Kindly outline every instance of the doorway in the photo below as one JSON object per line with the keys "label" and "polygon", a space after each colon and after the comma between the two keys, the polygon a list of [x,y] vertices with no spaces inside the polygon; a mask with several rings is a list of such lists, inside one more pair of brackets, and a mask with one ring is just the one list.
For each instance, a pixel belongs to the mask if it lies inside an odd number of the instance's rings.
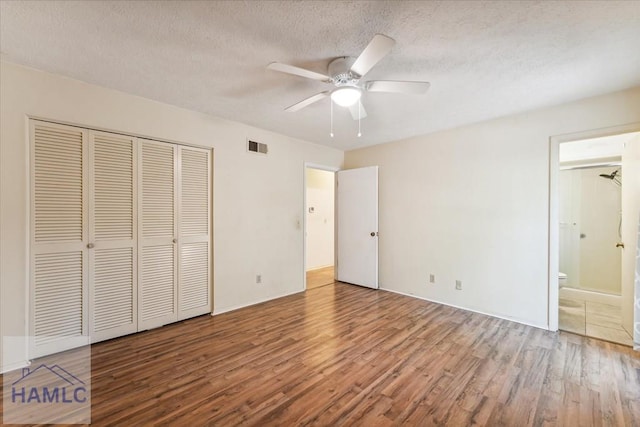
{"label": "doorway", "polygon": [[[630,235],[624,231],[623,223],[630,220],[637,209],[630,200],[634,199],[634,179],[640,175],[635,164],[629,160],[635,150],[635,144],[640,142],[640,132],[620,131],[599,136],[593,134],[557,141],[557,160],[552,166],[551,231],[550,249],[556,244],[557,258],[550,261],[550,274],[555,276],[550,281],[550,310],[554,310],[553,295],[556,290],[558,329],[631,346],[633,342],[631,329],[625,323],[625,312],[632,312],[633,288],[628,283],[628,269],[635,268],[625,261],[625,240],[631,250],[636,249]],[[628,188],[624,188],[626,174],[630,180]],[[550,314],[550,329],[554,322]],[[552,144],[552,160],[554,152]]]}
{"label": "doorway", "polygon": [[335,170],[318,166],[306,165],[305,170],[305,281],[307,290],[321,287],[334,283],[335,271]]}

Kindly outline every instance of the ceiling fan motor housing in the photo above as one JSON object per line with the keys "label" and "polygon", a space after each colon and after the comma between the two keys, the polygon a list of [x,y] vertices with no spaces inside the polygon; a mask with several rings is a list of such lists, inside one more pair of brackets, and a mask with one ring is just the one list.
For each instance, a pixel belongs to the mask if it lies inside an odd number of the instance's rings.
{"label": "ceiling fan motor housing", "polygon": [[331,82],[337,86],[356,86],[361,76],[359,76],[350,71],[350,69],[356,59],[352,57],[338,57],[330,62],[328,66],[328,74],[331,78]]}

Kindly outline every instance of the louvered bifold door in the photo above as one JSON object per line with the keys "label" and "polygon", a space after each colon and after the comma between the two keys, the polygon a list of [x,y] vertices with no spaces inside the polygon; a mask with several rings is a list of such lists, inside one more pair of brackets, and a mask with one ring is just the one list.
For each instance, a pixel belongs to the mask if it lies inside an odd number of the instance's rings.
{"label": "louvered bifold door", "polygon": [[140,139],[139,152],[139,185],[138,199],[139,203],[138,248],[138,273],[138,329],[142,330],[160,326],[177,320],[177,176],[177,147],[172,144]]}
{"label": "louvered bifold door", "polygon": [[178,273],[178,316],[179,320],[211,312],[211,168],[211,150],[179,146],[178,168],[179,174],[179,205],[178,209],[179,219],[178,256],[179,260]]}
{"label": "louvered bifold door", "polygon": [[89,253],[90,329],[92,342],[113,338],[137,331],[137,241],[136,206],[137,177],[136,138],[90,130],[89,137],[90,178],[89,193]]}
{"label": "louvered bifold door", "polygon": [[31,163],[31,233],[30,256],[30,307],[31,313],[30,334],[36,338],[29,357],[36,357],[61,351],[85,344],[88,338],[87,234],[87,131],[78,128],[30,120]]}

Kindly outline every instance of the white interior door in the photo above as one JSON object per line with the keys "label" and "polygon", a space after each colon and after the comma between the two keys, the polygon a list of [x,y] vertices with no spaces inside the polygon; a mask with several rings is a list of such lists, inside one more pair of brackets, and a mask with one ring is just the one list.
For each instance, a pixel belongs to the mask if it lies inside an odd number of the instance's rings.
{"label": "white interior door", "polygon": [[87,133],[84,129],[31,120],[30,125],[31,149],[31,268],[30,307],[32,315],[29,334],[36,337],[30,352],[33,358],[84,345],[88,339],[88,263],[86,246],[88,242],[87,209]]}
{"label": "white interior door", "polygon": [[139,207],[138,272],[138,329],[142,330],[161,326],[178,320],[177,309],[177,196],[176,192],[177,184],[177,149],[175,145],[148,140],[142,140],[139,149],[139,180],[141,187],[138,196]]}
{"label": "white interior door", "polygon": [[91,322],[90,331],[92,342],[105,340],[137,331],[137,211],[136,138],[103,132],[89,131],[90,178],[89,183],[89,280]]}
{"label": "white interior door", "polygon": [[178,217],[178,278],[178,319],[180,320],[211,312],[211,246],[210,242],[211,224],[211,190],[210,186],[211,162],[211,150],[181,146],[178,149],[179,190]]}
{"label": "white interior door", "polygon": [[336,277],[340,281],[378,289],[378,165],[364,168],[345,170],[337,172],[337,254]]}
{"label": "white interior door", "polygon": [[640,209],[640,137],[636,137],[626,143],[622,158],[622,242],[624,246],[622,257],[622,286],[621,299],[622,305],[621,309],[623,326],[634,339],[634,343],[640,343],[640,337],[638,333],[634,336],[634,322],[640,322],[640,313],[634,314],[634,300],[640,296],[635,294],[634,286],[638,248],[638,244]]}

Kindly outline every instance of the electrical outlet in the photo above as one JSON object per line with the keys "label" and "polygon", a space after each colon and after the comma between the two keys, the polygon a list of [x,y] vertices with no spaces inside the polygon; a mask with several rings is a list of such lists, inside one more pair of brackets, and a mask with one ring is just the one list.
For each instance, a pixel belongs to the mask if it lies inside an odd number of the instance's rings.
{"label": "electrical outlet", "polygon": [[261,284],[262,282],[262,276],[259,274],[260,275],[256,275],[256,284]]}
{"label": "electrical outlet", "polygon": [[456,290],[462,290],[462,284],[461,280],[456,280]]}
{"label": "electrical outlet", "polygon": [[429,282],[433,284],[434,282],[435,284],[435,276],[434,274],[430,274],[429,278]]}

